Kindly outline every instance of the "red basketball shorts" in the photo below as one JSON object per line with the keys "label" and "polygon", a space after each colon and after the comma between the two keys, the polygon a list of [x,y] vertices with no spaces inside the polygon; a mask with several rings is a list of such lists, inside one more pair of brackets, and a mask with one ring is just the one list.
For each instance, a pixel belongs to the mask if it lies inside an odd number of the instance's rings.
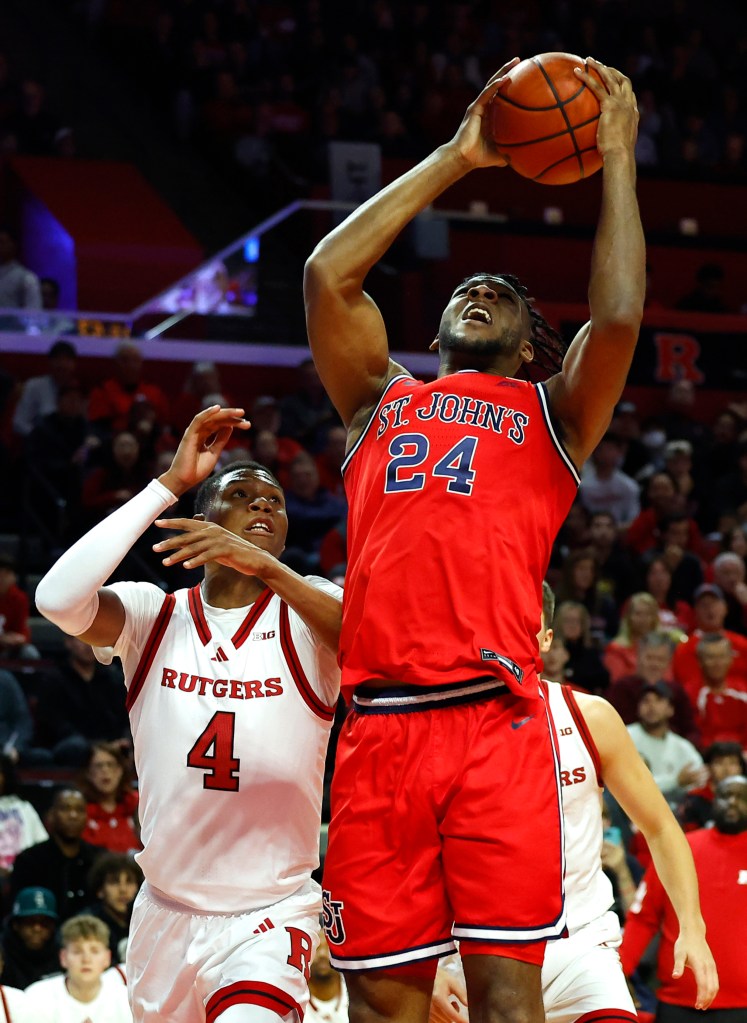
{"label": "red basketball shorts", "polygon": [[459,938],[464,955],[470,942],[479,943],[481,950],[541,964],[545,941],[565,933],[563,841],[557,754],[554,733],[545,700],[520,697],[493,682],[485,694],[486,684],[456,687],[400,697],[397,689],[368,695],[367,706],[355,704],[340,733],[332,792],[332,818],[324,870],[324,919],[333,965],[342,970],[387,969],[448,954]]}

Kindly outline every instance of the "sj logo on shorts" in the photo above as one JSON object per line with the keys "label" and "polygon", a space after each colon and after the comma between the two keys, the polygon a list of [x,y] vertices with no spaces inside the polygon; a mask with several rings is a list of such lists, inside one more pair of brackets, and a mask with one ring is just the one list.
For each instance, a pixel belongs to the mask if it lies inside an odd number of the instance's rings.
{"label": "sj logo on shorts", "polygon": [[342,944],[346,939],[345,929],[342,918],[342,911],[345,904],[341,901],[334,901],[331,897],[331,893],[327,890],[323,890],[323,924],[328,942],[332,944]]}

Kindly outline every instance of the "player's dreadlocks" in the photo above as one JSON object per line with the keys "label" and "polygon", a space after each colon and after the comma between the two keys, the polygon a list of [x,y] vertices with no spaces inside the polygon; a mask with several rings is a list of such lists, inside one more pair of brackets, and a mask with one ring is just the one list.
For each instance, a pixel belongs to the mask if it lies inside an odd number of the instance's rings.
{"label": "player's dreadlocks", "polygon": [[532,326],[532,342],[535,353],[534,365],[549,375],[559,372],[569,344],[545,319],[533,306],[533,299],[528,295],[528,290],[514,274],[491,272],[489,273],[474,273],[465,278],[462,284],[478,278],[500,278],[510,285],[523,300],[528,310]]}

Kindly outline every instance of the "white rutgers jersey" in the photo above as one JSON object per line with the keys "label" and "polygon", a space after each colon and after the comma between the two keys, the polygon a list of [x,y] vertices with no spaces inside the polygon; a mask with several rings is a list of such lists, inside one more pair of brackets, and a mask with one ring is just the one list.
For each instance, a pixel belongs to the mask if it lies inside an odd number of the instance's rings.
{"label": "white rutgers jersey", "polygon": [[602,784],[599,754],[571,689],[563,685],[541,680],[542,688],[547,697],[558,740],[565,839],[566,874],[565,881],[567,920],[570,935],[603,914],[613,905],[614,895],[610,880],[603,872],[601,861],[603,834],[601,811]]}
{"label": "white rutgers jersey", "polygon": [[[249,607],[225,610],[204,606],[199,586],[167,595],[149,583],[115,583],[110,587],[121,599],[126,611],[125,627],[114,648],[98,649],[95,655],[106,664],[114,655],[122,658],[140,791],[139,811],[144,849],[136,856],[150,885],[173,900],[198,911],[224,913],[247,912],[272,904],[300,889],[319,862],[319,836],[325,756],[339,688],[339,672],[334,655],[323,647],[296,613],[269,588]],[[342,590],[325,580],[307,576],[309,582],[339,597]]]}

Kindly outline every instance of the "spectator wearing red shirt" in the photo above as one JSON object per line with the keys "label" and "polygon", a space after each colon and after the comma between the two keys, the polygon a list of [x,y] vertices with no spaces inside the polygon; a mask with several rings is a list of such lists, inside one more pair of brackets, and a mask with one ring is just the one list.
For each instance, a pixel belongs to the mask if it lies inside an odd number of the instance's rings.
{"label": "spectator wearing red shirt", "polygon": [[[633,521],[626,532],[625,543],[640,556],[660,545],[662,525],[671,517],[680,515],[684,512],[685,500],[678,491],[676,483],[668,473],[658,471],[650,477],[646,491],[647,505]],[[698,526],[692,518],[688,518],[688,538],[687,549],[699,556],[703,553],[703,541]]]}
{"label": "spectator wearing red shirt", "polygon": [[704,748],[715,742],[738,742],[743,749],[747,749],[747,684],[731,676],[730,671],[734,656],[728,638],[717,635],[706,635],[698,642],[697,653],[704,681],[695,698],[696,722],[701,734],[701,742]]}
{"label": "spectator wearing red shirt", "polygon": [[17,584],[18,579],[15,561],[10,555],[0,554],[0,658],[11,659],[23,658],[38,659],[40,654],[30,642],[31,636],[28,622],[29,612],[29,601],[27,595]]}
{"label": "spectator wearing red shirt", "polygon": [[696,1002],[696,987],[692,971],[685,968],[677,978],[673,976],[675,943],[679,932],[675,914],[654,867],[648,869],[627,917],[620,957],[626,977],[631,975],[653,937],[661,932],[656,972],[659,978],[657,1023],[689,1023],[696,1018],[717,1023],[742,1023],[747,1017],[747,970],[744,965],[747,942],[747,777],[737,776],[726,779],[718,785],[714,802],[714,828],[701,829],[688,834],[699,882],[701,909],[719,975],[720,989],[707,1011],[696,1014],[691,1010]]}
{"label": "spectator wearing red shirt", "polygon": [[138,398],[147,400],[155,407],[160,424],[167,424],[169,419],[169,403],[163,391],[156,385],[142,381],[143,358],[138,345],[130,340],[121,343],[114,354],[114,374],[92,390],[89,401],[88,418],[94,424],[101,427],[105,432],[127,430],[132,405]]}
{"label": "spectator wearing red shirt", "polygon": [[734,678],[747,684],[747,638],[724,628],[727,606],[720,588],[712,584],[706,584],[699,586],[694,595],[694,609],[695,627],[686,642],[678,644],[675,650],[672,667],[674,679],[682,685],[693,703],[704,682],[703,676],[697,653],[697,646],[703,636],[712,634],[722,636],[729,640],[735,656],[730,672]]}
{"label": "spectator wearing red shirt", "polygon": [[142,848],[136,823],[138,803],[138,797],[132,786],[132,771],[120,744],[112,742],[94,742],[80,784],[87,801],[88,822],[82,836],[85,841],[118,853],[128,853]]}

